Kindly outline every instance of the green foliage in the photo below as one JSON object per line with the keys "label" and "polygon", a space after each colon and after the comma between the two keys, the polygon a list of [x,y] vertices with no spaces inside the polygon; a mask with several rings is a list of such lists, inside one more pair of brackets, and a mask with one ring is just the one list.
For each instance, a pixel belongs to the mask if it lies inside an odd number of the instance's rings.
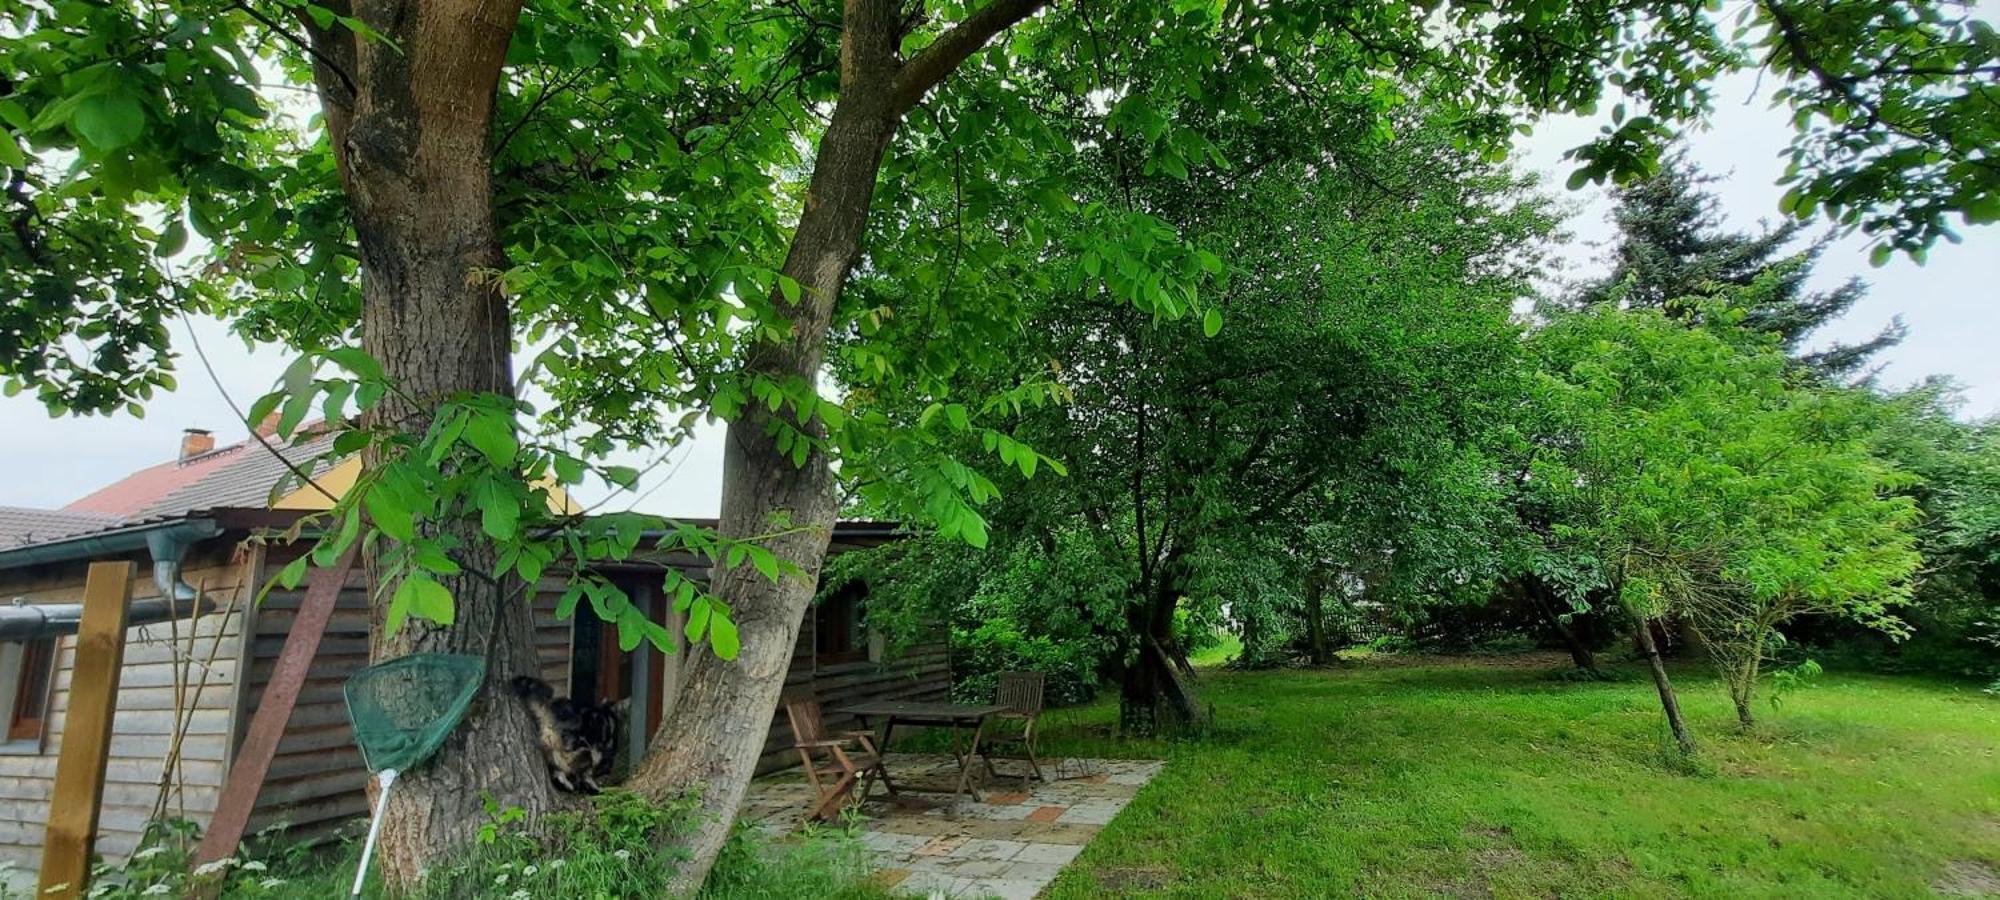
{"label": "green foliage", "polygon": [[[1996,175],[1980,157],[1994,135],[1978,89],[1992,73],[1993,31],[1952,6],[1879,0],[1832,13],[1770,1],[1736,13],[1701,5],[1322,5],[1053,7],[1024,21],[969,60],[899,127],[879,184],[865,269],[929,303],[849,306],[835,324],[852,338],[840,355],[873,388],[976,413],[995,395],[953,391],[951,357],[982,354],[982,338],[1022,325],[1025,308],[1006,299],[1086,284],[1152,318],[1192,317],[1207,335],[1240,318],[1210,294],[1223,270],[1220,254],[1184,231],[1191,222],[1086,188],[1110,170],[1167,189],[1258,159],[1231,141],[1290,137],[1337,155],[1385,143],[1408,128],[1412,97],[1441,108],[1455,155],[1492,158],[1527,111],[1592,112],[1615,91],[1623,96],[1603,134],[1575,152],[1578,180],[1623,179],[1652,169],[1665,135],[1708,109],[1706,82],[1725,70],[1763,64],[1798,117],[1792,213],[1826,213],[1912,253],[1949,231],[1949,217],[1990,220]],[[681,440],[704,415],[733,419],[751,402],[790,412],[772,427],[794,461],[824,451],[875,503],[902,505],[976,544],[985,532],[975,511],[992,483],[963,458],[937,459],[942,436],[873,413],[868,390],[831,402],[804,380],[777,381],[740,365],[747,346],[791,329],[779,305],[804,289],[778,275],[820,109],[837,95],[838,26],[819,9],[740,2],[606,4],[573,0],[527,9],[508,47],[490,152],[503,285],[520,343],[545,349],[525,380],[551,397],[542,425],[574,431],[583,455]],[[310,350],[336,346],[360,321],[359,258],[325,120],[289,92],[339,94],[345,73],[320,63],[335,40],[380,41],[383,23],[318,5],[191,0],[148,10],[65,0],[36,0],[8,7],[0,63],[12,76],[0,104],[0,164],[7,176],[2,370],[59,410],[114,410],[172,383],[164,323],[186,310],[223,313],[249,334]],[[985,431],[984,454],[1030,473],[1049,458],[1001,430]],[[913,20],[904,44],[920,47],[955,23],[952,15]],[[893,340],[910,328],[936,336],[926,347]]]}
{"label": "green foliage", "polygon": [[915,537],[871,550],[847,553],[833,559],[824,583],[836,589],[853,577],[866,577],[870,587],[866,616],[870,627],[881,630],[897,645],[934,636],[941,624],[949,629],[955,695],[966,701],[988,702],[994,694],[997,672],[1026,669],[1046,673],[1045,698],[1052,706],[1091,699],[1119,644],[1107,638],[1121,628],[1123,596],[1117,583],[1106,583],[1101,577],[1107,562],[1097,557],[1095,547],[1076,534],[1054,535],[1049,543],[1009,542],[1004,549],[975,552],[959,541],[938,537]]}
{"label": "green foliage", "polygon": [[1920,513],[1916,539],[1925,564],[1903,616],[1913,632],[1907,641],[1893,644],[1868,634],[1831,627],[1814,628],[1799,636],[1830,659],[1890,670],[1909,669],[1980,677],[2000,673],[2000,571],[1993,548],[2000,545],[2000,431],[1991,420],[1964,422],[1956,416],[1960,404],[1956,388],[1944,381],[1934,381],[1881,399],[1872,440],[1877,453],[1912,476],[1898,491],[1916,503]]}
{"label": "green foliage", "polygon": [[[438,403],[430,427],[420,434],[362,416],[398,389],[371,357],[350,347],[302,356],[287,369],[277,389],[258,398],[248,410],[253,419],[278,411],[275,438],[296,444],[327,437],[321,456],[305,461],[271,489],[274,499],[293,489],[326,491],[311,476],[357,454],[370,461],[350,489],[332,499],[331,509],[302,518],[292,534],[310,534],[313,549],[276,573],[270,586],[297,588],[310,566],[328,566],[355,548],[376,552],[386,598],[385,631],[393,637],[412,617],[448,627],[457,612],[452,584],[465,578],[539,586],[546,575],[566,582],[555,612],[566,620],[587,600],[591,612],[618,627],[620,647],[629,650],[645,642],[672,653],[676,641],[664,626],[649,619],[621,588],[589,564],[628,560],[641,553],[686,552],[724,569],[747,565],[771,580],[797,573],[761,544],[791,529],[732,540],[695,525],[632,512],[590,515],[567,498],[590,474],[628,488],[637,475],[628,469],[592,463],[553,440],[524,437],[515,422],[534,411],[528,403],[484,392]],[[660,587],[686,619],[685,636],[730,659],[738,652],[737,630],[727,605],[673,567],[665,567]],[[477,542],[444,526],[455,519],[479,522]],[[305,420],[316,411],[325,417],[314,425]],[[319,377],[329,363],[339,375]]]}
{"label": "green foliage", "polygon": [[[666,895],[666,886],[679,861],[666,838],[682,833],[689,824],[686,806],[655,806],[629,793],[614,791],[593,797],[589,808],[552,814],[537,831],[529,831],[524,812],[488,803],[488,817],[473,846],[441,864],[414,893],[393,895],[404,900],[469,897],[569,897],[587,900]],[[868,873],[861,847],[845,832],[823,829],[777,843],[750,829],[738,829],[718,861],[715,875],[699,896],[708,900],[759,900],[807,896],[867,899],[884,895],[864,883]],[[222,896],[313,900],[346,895],[359,857],[358,832],[329,847],[286,839],[280,825],[252,837],[245,853],[208,868],[222,879]],[[177,820],[151,825],[136,852],[121,866],[100,865],[94,870],[90,897],[125,898],[186,895],[198,828],[192,822]],[[388,897],[372,875],[363,895]]]}
{"label": "green foliage", "polygon": [[[123,900],[142,897],[187,896],[197,877],[213,877],[223,896],[291,898],[307,896],[298,886],[299,879],[320,877],[324,862],[309,844],[287,838],[285,824],[272,825],[246,839],[244,847],[232,857],[200,867],[193,866],[194,850],[199,840],[199,824],[185,819],[165,819],[148,822],[132,853],[121,863],[111,864],[98,860],[92,867],[87,897]],[[1,886],[0,896],[13,896]]]}
{"label": "green foliage", "polygon": [[[1181,637],[1293,604],[1308,560],[1296,545],[1305,524],[1327,516],[1352,540],[1317,563],[1350,566],[1361,553],[1393,557],[1398,587],[1413,594],[1482,564],[1471,520],[1492,508],[1479,442],[1500,417],[1518,346],[1509,308],[1527,293],[1533,253],[1522,249],[1553,225],[1540,200],[1503,170],[1463,159],[1446,124],[1412,113],[1399,136],[1342,150],[1341,165],[1321,165],[1326,146],[1301,139],[1331,126],[1305,120],[1314,107],[1280,92],[1267,102],[1272,119],[1255,132],[1214,138],[1226,155],[1269,153],[1253,170],[1196,166],[1185,180],[1127,172],[1115,156],[1098,164],[1098,191],[1121,206],[1127,193],[1161,222],[1106,248],[1095,217],[1117,206],[1085,204],[1073,238],[1087,248],[1070,278],[1039,293],[1010,292],[1028,325],[1006,336],[1000,360],[957,359],[952,383],[975,395],[1006,386],[1051,384],[1064,403],[1010,408],[1007,432],[1067,466],[1067,476],[1028,478],[1027,468],[993,477],[989,542],[1004,562],[960,567],[966,582],[933,596],[967,598],[968,639],[1029,642],[1078,622],[1109,667],[1130,661],[1147,630],[1186,653]],[[1193,271],[1222,270],[1206,301],[1227,313],[1228,326],[1209,336],[1202,322],[1144,314],[1117,273],[1145,271],[1132,255],[1153,252],[1175,232],[1195,247],[1232,247],[1230,256],[1193,254]],[[908,279],[865,277],[851,293],[865,309],[923,308],[927,298],[907,292]],[[930,341],[930,322],[921,312],[892,320],[911,323],[899,340]],[[839,371],[893,410],[887,388],[844,366]],[[949,416],[911,402],[904,412],[922,429]],[[982,597],[1020,598],[1005,616]]]}
{"label": "green foliage", "polygon": [[1534,412],[1526,424],[1517,489],[1529,564],[1544,566],[1537,574],[1567,588],[1576,602],[1616,602],[1640,619],[1678,619],[1696,627],[1731,687],[1747,725],[1750,692],[1782,635],[1776,630],[1803,614],[1835,615],[1898,635],[1903,627],[1893,610],[1908,599],[1919,560],[1912,533],[1918,511],[1909,499],[1888,495],[1908,479],[1876,457],[1870,444],[1870,402],[1857,392],[1794,384],[1782,356],[1768,347],[1742,346],[1740,331],[1688,330],[1656,312],[1603,309],[1558,318],[1530,341],[1539,369]]}
{"label": "green foliage", "polygon": [[1805,225],[1791,220],[1762,233],[1748,234],[1724,231],[1715,197],[1704,189],[1715,179],[1697,171],[1683,152],[1667,159],[1657,174],[1617,189],[1614,219],[1620,233],[1609,274],[1556,301],[1556,306],[1572,309],[1603,305],[1656,310],[1685,323],[1733,324],[1755,334],[1772,336],[1785,352],[1822,376],[1844,378],[1860,373],[1876,355],[1901,341],[1906,331],[1898,319],[1869,340],[1859,344],[1835,344],[1809,352],[1804,344],[1823,326],[1841,317],[1866,294],[1866,286],[1855,278],[1829,291],[1809,291],[1805,286],[1830,239],[1816,241],[1796,252],[1790,250]]}
{"label": "green foliage", "polygon": [[681,860],[673,851],[673,839],[688,828],[688,807],[658,806],[626,792],[612,791],[592,797],[588,809],[551,813],[532,831],[521,810],[487,802],[488,822],[482,826],[472,847],[428,871],[415,896],[425,898],[487,897],[503,896],[520,898],[553,896],[595,898],[663,895]]}

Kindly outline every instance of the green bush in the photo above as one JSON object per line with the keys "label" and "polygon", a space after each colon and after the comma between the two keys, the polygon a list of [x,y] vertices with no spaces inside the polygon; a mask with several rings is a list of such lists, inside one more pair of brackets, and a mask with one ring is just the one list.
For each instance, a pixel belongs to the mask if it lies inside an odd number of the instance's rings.
{"label": "green bush", "polygon": [[1092,642],[1083,639],[1059,640],[1046,635],[1028,635],[1010,618],[993,619],[970,629],[954,628],[952,640],[953,696],[964,702],[989,702],[995,695],[998,673],[1006,671],[1035,671],[1045,674],[1044,700],[1048,705],[1069,705],[1088,701],[1096,694],[1099,657]]}
{"label": "green bush", "polygon": [[[689,822],[689,804],[657,806],[629,792],[611,791],[593,798],[589,808],[547,816],[540,834],[527,832],[522,810],[488,804],[488,820],[467,852],[433,870],[418,890],[398,897],[402,900],[473,898],[609,900],[613,898],[669,896],[668,883],[685,857],[671,850]],[[801,897],[869,898],[882,895],[865,883],[868,870],[864,853],[846,829],[813,829],[798,839],[770,840],[747,826],[733,834],[701,895],[706,900]],[[249,840],[241,854],[198,871],[221,878],[222,897],[318,900],[347,895],[360,856],[359,826],[337,843],[317,845],[286,839],[282,826],[265,830]],[[96,865],[87,897],[116,899],[188,896],[198,829],[193,822],[173,820],[149,825],[138,849],[124,863]],[[364,894],[375,898],[389,897],[372,871]]]}

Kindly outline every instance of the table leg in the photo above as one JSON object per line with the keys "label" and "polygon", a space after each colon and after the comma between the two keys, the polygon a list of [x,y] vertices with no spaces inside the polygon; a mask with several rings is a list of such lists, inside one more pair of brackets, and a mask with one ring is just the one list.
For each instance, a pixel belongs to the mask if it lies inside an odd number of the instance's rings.
{"label": "table leg", "polygon": [[[960,768],[959,777],[953,800],[952,813],[956,814],[964,798],[969,797],[976,802],[982,799],[978,791],[971,783],[971,763],[977,759],[978,746],[983,734],[985,719],[981,718],[977,721],[970,737],[970,742],[965,754],[960,760]],[[953,731],[955,739],[958,730],[955,726]]]}

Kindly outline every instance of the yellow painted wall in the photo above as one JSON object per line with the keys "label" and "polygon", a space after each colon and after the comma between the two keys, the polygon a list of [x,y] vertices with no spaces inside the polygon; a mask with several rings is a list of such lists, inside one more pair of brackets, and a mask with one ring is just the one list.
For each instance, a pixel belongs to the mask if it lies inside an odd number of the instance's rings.
{"label": "yellow painted wall", "polygon": [[[362,463],[358,457],[350,457],[314,478],[319,487],[309,485],[296,489],[273,504],[274,509],[307,510],[323,510],[331,508],[334,502],[327,493],[342,496],[354,486],[362,471]],[[555,485],[547,478],[535,484],[548,489],[550,498],[549,507],[552,513],[570,515],[581,513],[584,509],[569,496],[565,490]]]}

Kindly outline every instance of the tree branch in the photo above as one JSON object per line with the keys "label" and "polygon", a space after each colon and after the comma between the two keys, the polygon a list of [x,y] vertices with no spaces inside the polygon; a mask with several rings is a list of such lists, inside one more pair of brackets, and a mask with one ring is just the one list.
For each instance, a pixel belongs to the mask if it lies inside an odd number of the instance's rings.
{"label": "tree branch", "polygon": [[1045,5],[1047,0],[992,0],[988,4],[955,25],[906,62],[898,73],[893,86],[893,98],[899,113],[912,107],[974,52],[981,48],[995,35],[1028,17]]}

